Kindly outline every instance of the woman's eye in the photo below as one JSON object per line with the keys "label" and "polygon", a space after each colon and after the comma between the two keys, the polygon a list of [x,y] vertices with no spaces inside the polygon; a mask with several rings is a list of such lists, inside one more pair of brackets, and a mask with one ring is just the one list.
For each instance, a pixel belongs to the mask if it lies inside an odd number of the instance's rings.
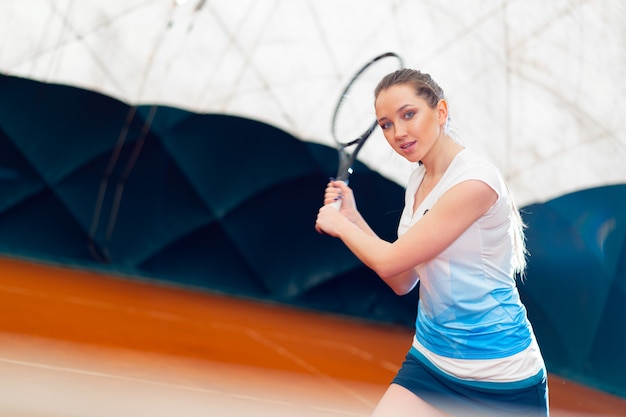
{"label": "woman's eye", "polygon": [[411,119],[415,114],[415,112],[413,111],[406,111],[408,112],[404,113],[404,119]]}
{"label": "woman's eye", "polygon": [[381,129],[385,130],[389,129],[392,125],[391,122],[384,122],[380,124]]}

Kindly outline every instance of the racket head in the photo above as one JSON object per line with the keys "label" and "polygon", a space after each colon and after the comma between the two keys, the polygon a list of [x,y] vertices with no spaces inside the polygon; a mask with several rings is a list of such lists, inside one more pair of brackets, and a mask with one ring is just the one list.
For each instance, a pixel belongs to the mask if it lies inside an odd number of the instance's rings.
{"label": "racket head", "polygon": [[331,132],[339,153],[339,165],[336,179],[346,181],[351,173],[351,169],[355,159],[365,142],[376,129],[377,123],[374,108],[374,89],[384,76],[403,67],[403,60],[399,55],[393,52],[386,52],[371,59],[352,76],[344,88],[335,107],[331,123]]}

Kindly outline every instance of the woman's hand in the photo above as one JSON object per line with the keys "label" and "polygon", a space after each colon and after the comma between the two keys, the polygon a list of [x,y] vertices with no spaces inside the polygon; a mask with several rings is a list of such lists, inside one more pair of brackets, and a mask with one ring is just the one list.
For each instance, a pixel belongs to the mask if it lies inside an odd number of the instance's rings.
{"label": "woman's hand", "polygon": [[326,234],[334,237],[338,237],[338,228],[341,223],[346,221],[344,215],[331,204],[327,204],[322,206],[318,212],[317,219],[316,218],[315,228],[318,232],[322,234]]}
{"label": "woman's hand", "polygon": [[341,204],[341,210],[344,215],[348,216],[350,211],[356,210],[356,205],[352,189],[343,181],[335,181],[331,180],[327,185],[324,196],[324,205],[335,204],[338,200]]}
{"label": "woman's hand", "polygon": [[[320,233],[324,233],[333,236],[337,236],[336,227],[339,221],[344,217],[353,222],[356,217],[356,205],[353,193],[350,187],[343,181],[331,181],[327,185],[324,195],[324,206],[320,209],[316,223],[316,230]],[[335,203],[340,202],[340,207],[338,211]],[[325,209],[329,209],[328,213]]]}

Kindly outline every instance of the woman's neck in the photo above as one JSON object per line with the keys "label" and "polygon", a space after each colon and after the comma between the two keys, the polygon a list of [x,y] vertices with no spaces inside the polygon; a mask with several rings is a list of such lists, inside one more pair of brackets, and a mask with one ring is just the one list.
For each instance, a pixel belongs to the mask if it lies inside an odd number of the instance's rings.
{"label": "woman's neck", "polygon": [[449,136],[443,135],[428,153],[427,158],[421,161],[424,166],[427,176],[431,178],[437,178],[441,177],[457,154],[463,150],[463,146]]}

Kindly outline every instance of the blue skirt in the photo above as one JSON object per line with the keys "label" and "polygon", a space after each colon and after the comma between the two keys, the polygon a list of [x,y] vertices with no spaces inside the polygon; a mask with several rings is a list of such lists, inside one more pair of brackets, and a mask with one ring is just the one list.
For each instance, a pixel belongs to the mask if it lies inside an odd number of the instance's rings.
{"label": "blue skirt", "polygon": [[423,400],[440,409],[457,417],[485,417],[489,416],[498,417],[506,417],[510,416],[521,417],[549,417],[548,389],[546,376],[542,375],[534,385],[521,388],[488,388],[450,377],[443,373],[439,372],[420,361],[415,355],[409,352],[401,368],[392,382],[400,385],[417,395]]}

